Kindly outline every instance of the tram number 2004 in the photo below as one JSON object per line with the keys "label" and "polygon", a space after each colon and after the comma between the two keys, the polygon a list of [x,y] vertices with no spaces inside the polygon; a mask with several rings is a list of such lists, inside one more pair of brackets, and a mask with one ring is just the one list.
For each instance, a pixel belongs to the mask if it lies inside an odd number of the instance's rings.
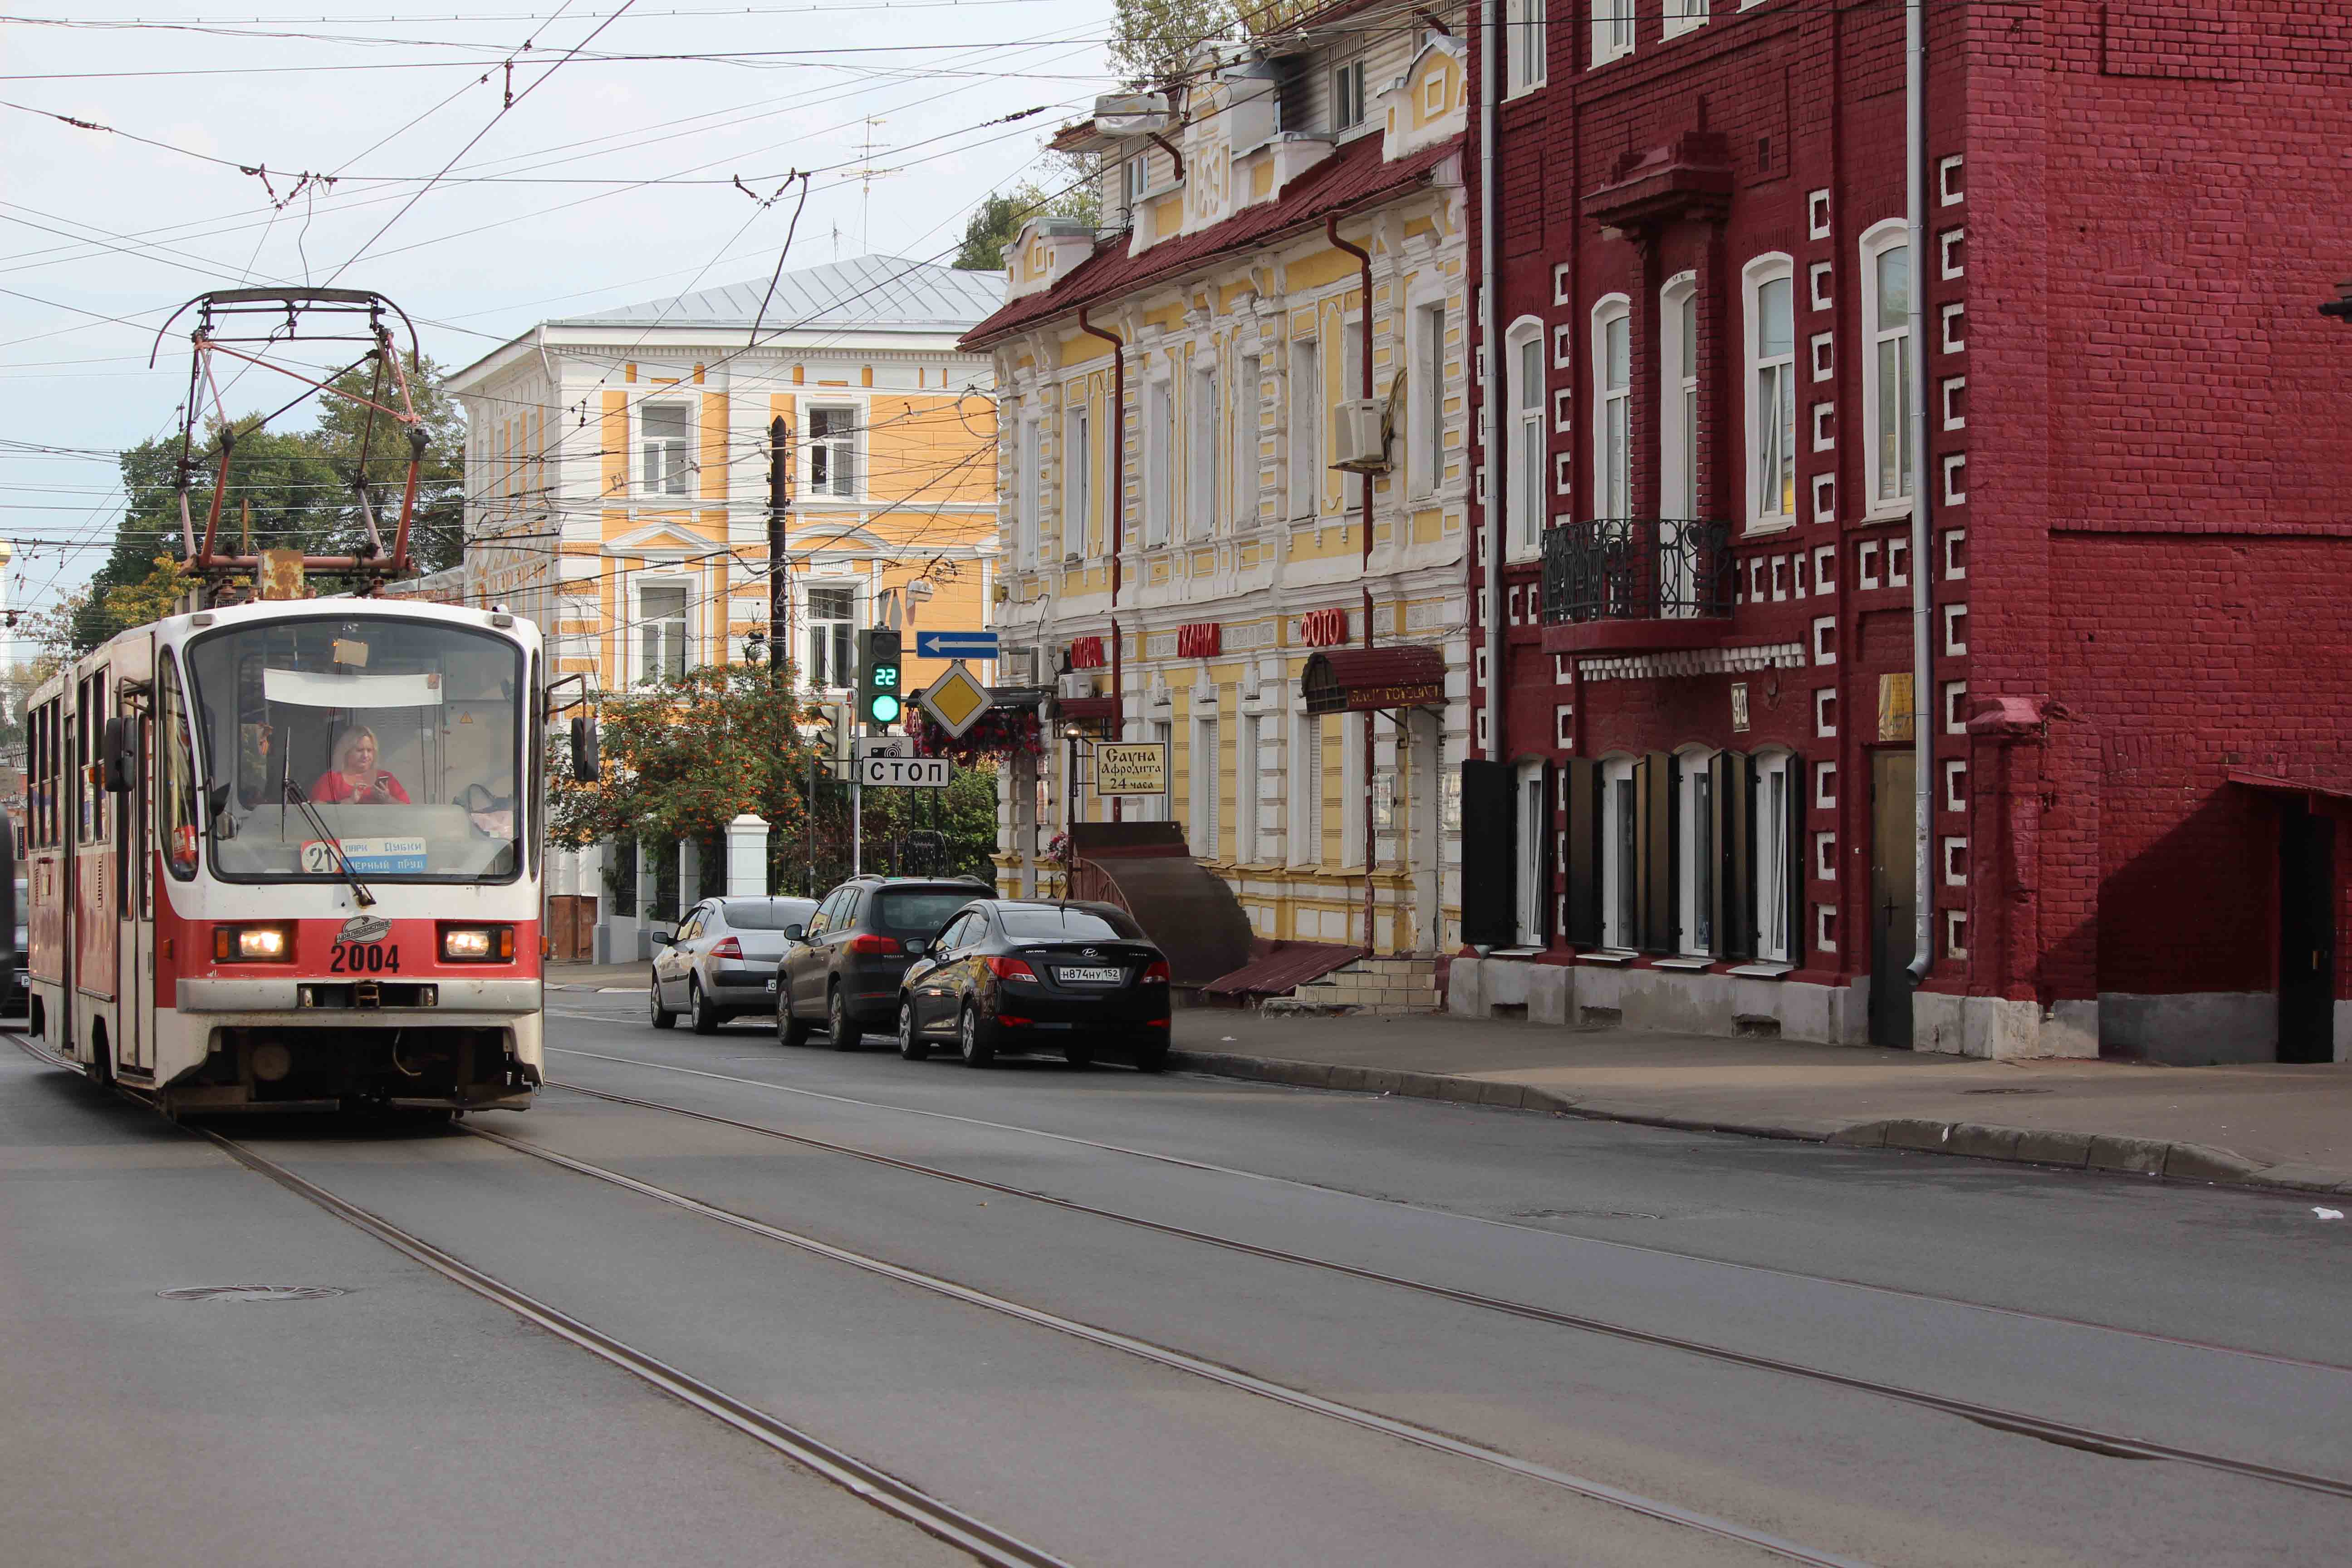
{"label": "tram number 2004", "polygon": [[400,973],[400,963],[397,944],[338,944],[331,949],[330,968],[331,973]]}

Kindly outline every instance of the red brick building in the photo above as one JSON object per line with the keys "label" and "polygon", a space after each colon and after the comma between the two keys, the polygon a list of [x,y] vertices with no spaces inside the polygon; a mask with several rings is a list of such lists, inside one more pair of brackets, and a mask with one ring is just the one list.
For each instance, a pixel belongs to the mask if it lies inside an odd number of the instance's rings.
{"label": "red brick building", "polygon": [[[1477,753],[1503,765],[1465,775],[1466,844],[1465,930],[1490,956],[1454,967],[1457,1008],[2000,1055],[2131,1054],[2179,1060],[2345,1058],[2352,1024],[2343,956],[2352,755],[2352,330],[2316,312],[2352,266],[2352,52],[2336,4],[1941,0],[1927,7],[1925,255],[1906,246],[1905,10],[1871,0],[1507,1],[1498,75],[1493,233],[1499,362],[1483,487],[1504,552],[1501,658],[1478,683]],[[1912,582],[1931,581],[1932,855],[1927,888],[1913,881]],[[1902,413],[1909,288],[1925,301],[1927,441],[1913,452]],[[1929,905],[1934,963],[1914,997],[1903,984],[1916,899]],[[1926,488],[1931,548],[1912,558],[1911,486]],[[1477,77],[1465,164],[1478,212]]]}

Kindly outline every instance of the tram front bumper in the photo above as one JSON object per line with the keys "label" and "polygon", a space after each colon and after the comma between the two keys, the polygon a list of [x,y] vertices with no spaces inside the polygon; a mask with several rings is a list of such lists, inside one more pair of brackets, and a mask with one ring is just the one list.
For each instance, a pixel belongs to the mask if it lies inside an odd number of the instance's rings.
{"label": "tram front bumper", "polygon": [[453,1014],[535,1015],[541,1005],[541,984],[539,979],[438,976],[416,980],[354,981],[341,977],[271,977],[260,978],[185,978],[176,981],[176,1009],[182,1013],[249,1015],[258,1019],[295,1013],[336,1015],[339,1022],[362,1027],[380,1019],[384,1026],[411,1026],[421,1016]]}

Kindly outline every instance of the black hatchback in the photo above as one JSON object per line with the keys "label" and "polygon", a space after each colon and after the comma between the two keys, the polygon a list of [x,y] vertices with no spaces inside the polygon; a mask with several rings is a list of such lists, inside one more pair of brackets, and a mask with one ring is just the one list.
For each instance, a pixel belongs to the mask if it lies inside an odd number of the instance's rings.
{"label": "black hatchback", "polygon": [[912,957],[959,910],[982,893],[982,885],[967,879],[903,879],[875,876],[856,877],[830,891],[803,928],[788,925],[782,933],[789,942],[778,967],[778,1032],[782,1045],[803,1046],[821,1025],[835,1050],[856,1050],[865,1034],[891,1027],[904,974]]}
{"label": "black hatchback", "polygon": [[985,1068],[1001,1051],[1057,1050],[1071,1066],[1087,1066],[1103,1047],[1125,1056],[1144,1072],[1163,1068],[1169,1045],[1170,968],[1164,956],[1123,910],[1103,903],[987,900],[971,902],[949,920],[905,974],[898,1006],[899,1053],[909,1060],[923,1060],[934,1047],[953,1046],[967,1065]]}

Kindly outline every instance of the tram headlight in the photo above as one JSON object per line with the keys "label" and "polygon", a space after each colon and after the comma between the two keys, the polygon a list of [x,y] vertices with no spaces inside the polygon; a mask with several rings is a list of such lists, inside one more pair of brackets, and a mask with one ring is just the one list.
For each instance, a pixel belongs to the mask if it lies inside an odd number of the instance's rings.
{"label": "tram headlight", "polygon": [[285,963],[292,961],[296,951],[293,929],[284,924],[217,925],[214,930],[214,957],[216,962],[263,963]]}
{"label": "tram headlight", "polygon": [[514,928],[510,925],[479,926],[449,925],[441,928],[439,944],[442,961],[451,963],[495,963],[510,961],[514,954]]}

